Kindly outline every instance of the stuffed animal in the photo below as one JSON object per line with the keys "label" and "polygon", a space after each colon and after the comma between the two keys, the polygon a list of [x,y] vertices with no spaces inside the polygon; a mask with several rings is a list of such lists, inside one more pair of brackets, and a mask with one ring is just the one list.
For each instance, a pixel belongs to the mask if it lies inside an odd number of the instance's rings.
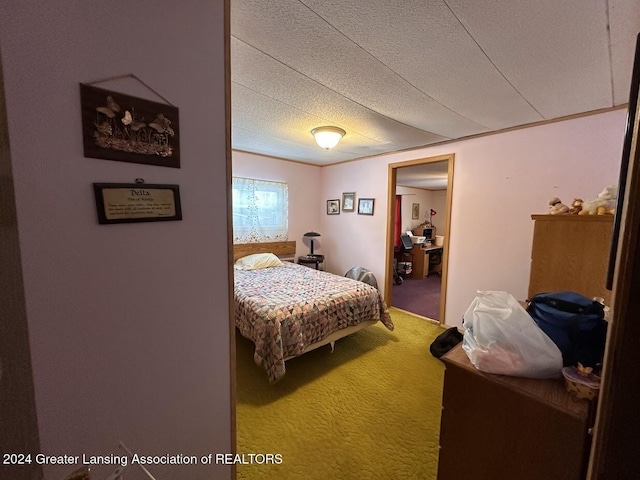
{"label": "stuffed animal", "polygon": [[581,215],[594,215],[613,214],[615,211],[615,206],[617,194],[617,188],[614,184],[606,187],[600,192],[596,198],[583,203],[582,210],[578,213]]}
{"label": "stuffed animal", "polygon": [[579,198],[575,198],[571,204],[571,207],[568,213],[577,215],[582,210],[583,200]]}
{"label": "stuffed animal", "polygon": [[555,197],[549,201],[549,214],[553,215],[560,214],[564,214],[569,212],[569,207],[563,204],[559,198]]}

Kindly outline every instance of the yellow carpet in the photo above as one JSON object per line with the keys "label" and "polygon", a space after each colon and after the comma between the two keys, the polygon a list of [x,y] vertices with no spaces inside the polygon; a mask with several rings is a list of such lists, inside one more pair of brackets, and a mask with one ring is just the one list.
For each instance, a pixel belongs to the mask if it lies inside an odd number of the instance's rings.
{"label": "yellow carpet", "polygon": [[328,345],[287,362],[287,373],[277,384],[269,385],[265,371],[253,363],[253,344],[239,335],[237,341],[237,452],[247,454],[281,454],[283,463],[276,465],[238,465],[238,479],[301,479],[436,479],[444,364],[430,355],[429,345],[443,329],[422,318],[391,308],[390,312],[395,326],[393,333],[379,323],[338,341],[333,354]]}

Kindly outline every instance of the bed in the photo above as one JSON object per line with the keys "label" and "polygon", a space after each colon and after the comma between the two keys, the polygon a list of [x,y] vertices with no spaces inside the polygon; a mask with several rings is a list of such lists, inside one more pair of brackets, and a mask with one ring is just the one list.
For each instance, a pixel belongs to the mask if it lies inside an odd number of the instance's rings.
{"label": "bed", "polygon": [[[332,351],[336,340],[380,321],[391,331],[394,327],[381,294],[377,289],[365,283],[293,263],[293,261],[283,261],[280,265],[252,270],[234,270],[235,324],[242,335],[255,344],[254,361],[266,370],[270,383],[276,383],[285,373],[285,362],[321,346],[331,344]],[[234,245],[234,260],[255,253],[277,253],[279,258],[294,260],[295,242],[274,242],[270,243]]]}

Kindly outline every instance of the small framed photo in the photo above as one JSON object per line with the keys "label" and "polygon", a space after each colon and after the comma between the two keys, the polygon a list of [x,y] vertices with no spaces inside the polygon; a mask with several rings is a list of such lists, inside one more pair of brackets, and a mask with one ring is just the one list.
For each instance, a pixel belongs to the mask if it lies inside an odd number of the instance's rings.
{"label": "small framed photo", "polygon": [[342,198],[342,211],[345,212],[353,212],[355,209],[355,192],[346,192],[348,193],[343,193]]}
{"label": "small framed photo", "polygon": [[338,199],[330,199],[332,200],[327,200],[327,214],[330,215],[336,215],[340,213],[340,200]]}
{"label": "small framed photo", "polygon": [[413,203],[412,206],[412,219],[419,219],[419,203]]}
{"label": "small framed photo", "polygon": [[358,201],[358,214],[365,215],[374,215],[374,198],[360,198]]}

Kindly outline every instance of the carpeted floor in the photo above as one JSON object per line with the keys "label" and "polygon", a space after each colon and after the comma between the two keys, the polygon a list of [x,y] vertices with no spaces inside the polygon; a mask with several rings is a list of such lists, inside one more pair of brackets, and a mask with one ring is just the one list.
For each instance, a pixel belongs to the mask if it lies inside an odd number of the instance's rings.
{"label": "carpeted floor", "polygon": [[433,275],[422,279],[416,279],[406,278],[402,284],[393,286],[391,304],[395,307],[435,320],[439,320],[439,316],[441,285],[441,277]]}
{"label": "carpeted floor", "polygon": [[237,453],[269,453],[282,455],[282,463],[278,465],[238,465],[238,478],[243,480],[258,479],[371,479],[394,478],[426,480],[436,478],[444,364],[430,356],[429,346],[442,328],[422,318],[391,308],[391,315],[396,328],[392,333],[379,323],[338,341],[334,353],[326,346],[287,362],[287,373],[279,383],[269,385],[265,372],[253,363],[253,344],[239,335],[237,341]]}

